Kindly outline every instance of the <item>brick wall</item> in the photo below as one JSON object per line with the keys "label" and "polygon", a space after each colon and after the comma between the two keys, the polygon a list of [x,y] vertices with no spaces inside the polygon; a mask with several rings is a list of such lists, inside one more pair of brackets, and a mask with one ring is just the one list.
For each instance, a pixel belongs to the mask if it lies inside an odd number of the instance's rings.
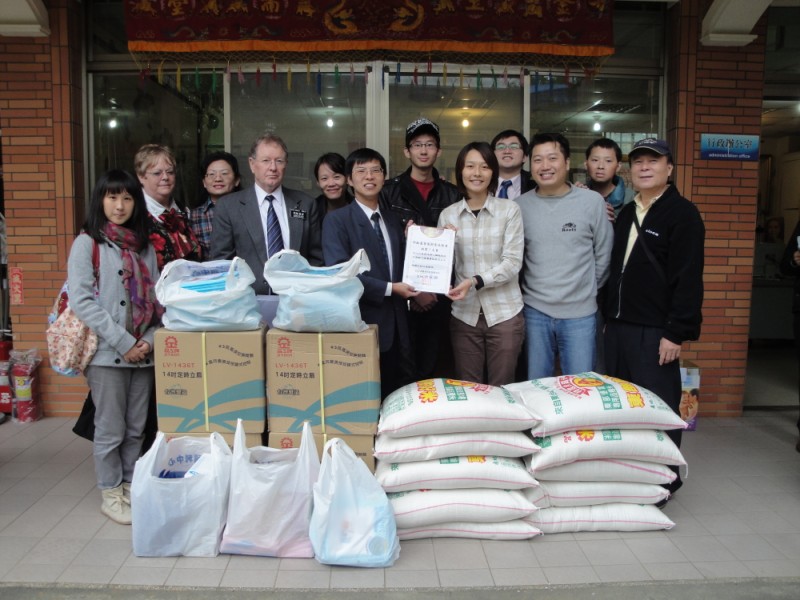
{"label": "brick wall", "polygon": [[676,156],[675,182],[679,190],[699,207],[706,226],[704,322],[700,339],[688,346],[682,356],[701,366],[701,415],[732,416],[741,414],[745,382],[758,186],[758,162],[700,160],[700,142],[702,133],[760,135],[765,53],[766,18],[752,31],[760,37],[745,47],[704,47],[699,42],[702,18],[710,4],[707,0],[682,1],[670,9],[668,31],[669,62],[668,79],[668,137]]}
{"label": "brick wall", "polygon": [[[24,294],[22,303],[11,306],[15,349],[40,348],[46,355],[45,330],[47,313],[66,275],[65,268],[69,246],[83,217],[83,141],[81,65],[82,12],[79,0],[47,0],[51,36],[31,38],[0,37],[0,127],[2,131],[2,148],[5,214],[8,227],[9,265],[22,268]],[[49,415],[76,414],[87,391],[83,378],[56,377],[45,362],[38,372],[45,412]]]}

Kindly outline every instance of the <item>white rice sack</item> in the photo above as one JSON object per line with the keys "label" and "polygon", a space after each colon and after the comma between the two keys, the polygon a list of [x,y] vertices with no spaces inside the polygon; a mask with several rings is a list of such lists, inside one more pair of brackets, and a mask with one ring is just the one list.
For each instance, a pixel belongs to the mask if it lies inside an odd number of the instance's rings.
{"label": "white rice sack", "polygon": [[623,482],[540,482],[539,487],[526,489],[522,493],[536,506],[540,508],[585,506],[614,503],[654,504],[668,497],[670,493],[661,485]]}
{"label": "white rice sack", "polygon": [[399,388],[389,395],[382,404],[378,432],[393,437],[403,437],[432,434],[467,432],[505,431],[522,431],[533,428],[538,420],[522,402],[517,394],[499,387],[450,379],[429,379],[419,381]]}
{"label": "white rice sack", "polygon": [[654,506],[619,503],[580,507],[562,507],[544,508],[525,518],[546,534],[589,531],[640,531],[670,529],[675,525],[663,512]]}
{"label": "white rice sack", "polygon": [[537,452],[539,448],[528,435],[522,432],[501,431],[503,432],[483,432],[439,434],[394,438],[381,434],[376,437],[374,455],[378,460],[390,462],[409,462],[429,460],[453,456],[486,455],[518,458]]}
{"label": "white rice sack", "polygon": [[544,437],[535,437],[534,441],[542,448],[539,452],[525,459],[531,473],[537,475],[539,470],[566,464],[577,460],[615,458],[629,459],[671,465],[686,465],[685,460],[674,443],[663,431],[653,430],[610,430],[590,430],[570,431]]}
{"label": "white rice sack", "polygon": [[388,494],[395,516],[397,527],[405,529],[432,525],[447,522],[460,521],[480,523],[497,523],[526,517],[536,510],[536,506],[532,503],[518,490],[482,489],[418,490]]}
{"label": "white rice sack", "polygon": [[677,476],[675,472],[667,466],[656,463],[625,459],[614,459],[581,460],[555,467],[536,470],[536,478],[540,481],[564,481],[603,482],[608,481],[659,484],[667,484],[675,480]]}
{"label": "white rice sack", "polygon": [[401,541],[406,540],[430,538],[465,538],[495,540],[520,540],[532,538],[542,533],[535,525],[527,520],[519,520],[491,523],[450,522],[420,527],[402,529],[398,527],[397,533]]}
{"label": "white rice sack", "polygon": [[426,489],[485,488],[506,489],[520,489],[537,485],[536,481],[526,469],[522,459],[490,456],[461,456],[425,461],[406,463],[377,462],[375,476],[386,492],[395,492]]}
{"label": "white rice sack", "polygon": [[629,382],[592,372],[539,379],[506,385],[505,389],[519,393],[523,401],[542,421],[533,428],[534,435],[549,435],[577,429],[657,429],[661,430],[684,429],[686,424],[662,399],[653,392]]}

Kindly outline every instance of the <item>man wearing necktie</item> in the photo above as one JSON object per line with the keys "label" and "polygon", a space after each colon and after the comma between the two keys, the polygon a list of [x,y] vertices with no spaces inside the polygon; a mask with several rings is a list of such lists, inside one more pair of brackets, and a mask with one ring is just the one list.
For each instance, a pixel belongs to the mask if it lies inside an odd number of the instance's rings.
{"label": "man wearing necktie", "polygon": [[498,160],[500,171],[498,179],[497,198],[515,199],[522,194],[535,188],[535,184],[529,172],[523,170],[523,166],[528,159],[529,149],[528,143],[524,135],[518,131],[509,129],[498,133],[491,142],[491,146]]}
{"label": "man wearing necktie", "polygon": [[212,229],[211,248],[212,259],[231,259],[236,256],[243,258],[254,273],[256,280],[253,285],[257,295],[263,295],[272,293],[263,277],[264,264],[272,255],[285,248],[296,250],[314,266],[321,266],[323,262],[321,239],[321,215],[313,198],[301,191],[290,189],[282,186],[287,164],[288,150],[282,139],[276,135],[269,133],[261,136],[253,144],[249,158],[249,165],[255,180],[254,186],[223,197],[217,202]]}
{"label": "man wearing necktie", "polygon": [[418,294],[413,287],[401,281],[405,246],[404,231],[400,221],[392,211],[382,209],[379,204],[380,193],[385,180],[386,164],[381,154],[367,147],[353,152],[346,160],[345,173],[356,201],[342,208],[327,214],[322,233],[322,244],[326,265],[335,265],[350,259],[359,249],[364,249],[370,262],[370,270],[358,276],[365,288],[359,303],[362,318],[366,323],[378,325],[380,350],[381,394],[383,399],[396,389],[414,381],[414,367],[409,334],[407,300]]}

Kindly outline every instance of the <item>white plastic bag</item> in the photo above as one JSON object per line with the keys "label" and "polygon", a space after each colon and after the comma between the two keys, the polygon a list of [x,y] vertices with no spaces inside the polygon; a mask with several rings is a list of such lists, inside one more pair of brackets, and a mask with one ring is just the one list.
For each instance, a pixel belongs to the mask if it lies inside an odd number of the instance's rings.
{"label": "white plastic bag", "polygon": [[176,331],[232,331],[253,330],[259,327],[261,316],[255,294],[251,285],[255,280],[255,275],[243,259],[236,257],[232,260],[220,260],[201,263],[179,259],[166,264],[155,287],[156,297],[165,309],[163,324],[166,328]]}
{"label": "white plastic bag", "polygon": [[314,484],[319,474],[320,463],[315,442],[308,422],[304,423],[300,448],[276,449],[259,446],[248,449],[245,444],[245,435],[239,419],[235,436],[227,523],[220,548],[223,553],[284,557],[311,557],[315,555],[308,535]]}
{"label": "white plastic bag", "polygon": [[368,328],[362,319],[358,302],[363,293],[363,286],[357,275],[370,269],[370,262],[365,252],[362,248],[347,262],[327,267],[312,267],[297,251],[285,250],[272,256],[265,265],[263,275],[274,292],[279,295],[279,303],[272,327],[297,332],[361,332]]}
{"label": "white plastic bag", "polygon": [[365,567],[391,567],[399,556],[400,549],[393,510],[386,494],[366,466],[339,437],[326,442],[319,479],[314,486],[314,505],[309,533],[317,561],[324,564]]}
{"label": "white plastic bag", "polygon": [[227,508],[231,463],[231,451],[219,433],[211,433],[208,438],[178,437],[167,441],[164,433],[159,432],[151,449],[136,462],[131,489],[132,529],[133,552],[137,556],[196,556],[213,557],[219,553],[219,544],[225,522]]}

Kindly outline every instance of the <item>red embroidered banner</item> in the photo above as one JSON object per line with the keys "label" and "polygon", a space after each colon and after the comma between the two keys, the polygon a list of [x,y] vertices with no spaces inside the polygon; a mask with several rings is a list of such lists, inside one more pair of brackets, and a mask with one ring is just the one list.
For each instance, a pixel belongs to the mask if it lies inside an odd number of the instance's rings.
{"label": "red embroidered banner", "polygon": [[354,0],[125,0],[125,15],[129,49],[133,52],[284,52],[308,53],[353,51],[493,54],[530,53],[580,57],[599,57],[613,54],[612,16],[613,0]]}

